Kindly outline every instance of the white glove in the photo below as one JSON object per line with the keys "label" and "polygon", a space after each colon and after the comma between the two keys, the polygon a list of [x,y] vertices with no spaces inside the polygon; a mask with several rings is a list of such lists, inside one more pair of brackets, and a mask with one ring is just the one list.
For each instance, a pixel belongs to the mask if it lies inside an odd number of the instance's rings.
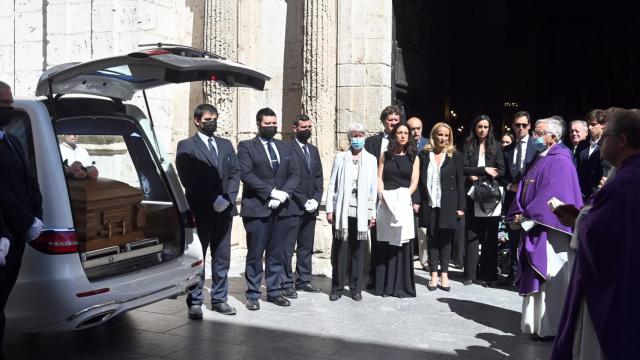
{"label": "white glove", "polygon": [[281,201],[274,199],[273,199],[269,201],[268,206],[269,208],[274,209],[278,208],[282,203]]}
{"label": "white glove", "polygon": [[286,201],[287,200],[289,196],[286,192],[275,189],[273,189],[270,195],[271,198],[279,201],[282,203]]}
{"label": "white glove", "polygon": [[9,251],[10,245],[9,239],[5,237],[1,237],[3,238],[0,238],[0,266],[4,266],[6,263],[6,255],[7,257]]}
{"label": "white glove", "polygon": [[318,207],[318,202],[314,199],[309,199],[305,204],[305,210],[308,212],[314,212]]}
{"label": "white glove", "polygon": [[29,242],[34,240],[38,237],[39,237],[42,231],[43,231],[44,225],[42,221],[36,217],[34,220],[33,224],[31,226],[27,231],[27,239]]}
{"label": "white glove", "polygon": [[227,200],[221,195],[219,195],[216,199],[213,204],[213,207],[216,212],[221,212],[225,210],[230,204],[231,203]]}

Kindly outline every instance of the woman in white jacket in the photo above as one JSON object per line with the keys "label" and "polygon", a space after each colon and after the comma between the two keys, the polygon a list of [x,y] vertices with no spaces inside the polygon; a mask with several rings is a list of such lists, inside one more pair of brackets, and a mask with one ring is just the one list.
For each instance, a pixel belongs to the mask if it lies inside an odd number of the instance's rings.
{"label": "woman in white jacket", "polygon": [[363,125],[359,123],[351,123],[347,135],[351,145],[348,150],[337,154],[333,164],[331,175],[327,189],[326,206],[327,221],[332,224],[333,238],[331,255],[332,269],[332,291],[329,299],[334,302],[341,297],[348,276],[351,297],[357,301],[362,299],[361,291],[365,257],[369,230],[375,223],[376,216],[375,211],[377,180],[377,162],[375,157],[363,149],[366,135],[366,131]]}

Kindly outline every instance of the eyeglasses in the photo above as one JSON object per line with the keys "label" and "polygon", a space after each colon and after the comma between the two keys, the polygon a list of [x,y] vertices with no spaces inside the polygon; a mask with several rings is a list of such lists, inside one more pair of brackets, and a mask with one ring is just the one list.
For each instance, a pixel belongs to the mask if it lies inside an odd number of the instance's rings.
{"label": "eyeglasses", "polygon": [[525,128],[530,125],[527,123],[528,124],[518,123],[514,123],[513,126],[515,128]]}

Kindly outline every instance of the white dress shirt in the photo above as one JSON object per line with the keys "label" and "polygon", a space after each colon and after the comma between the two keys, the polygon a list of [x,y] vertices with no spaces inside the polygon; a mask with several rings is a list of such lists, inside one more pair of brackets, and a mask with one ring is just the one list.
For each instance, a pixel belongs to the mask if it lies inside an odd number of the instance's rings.
{"label": "white dress shirt", "polygon": [[87,150],[77,145],[73,148],[65,142],[63,142],[59,145],[61,154],[62,161],[67,160],[67,165],[70,166],[77,161],[81,163],[85,167],[92,166],[92,161]]}
{"label": "white dress shirt", "polygon": [[197,133],[199,138],[201,139],[209,151],[211,151],[211,149],[209,147],[209,139],[213,140],[211,141],[212,144],[215,149],[217,154],[219,154],[217,146],[217,144],[214,137],[212,137],[210,138],[205,135],[199,131]]}

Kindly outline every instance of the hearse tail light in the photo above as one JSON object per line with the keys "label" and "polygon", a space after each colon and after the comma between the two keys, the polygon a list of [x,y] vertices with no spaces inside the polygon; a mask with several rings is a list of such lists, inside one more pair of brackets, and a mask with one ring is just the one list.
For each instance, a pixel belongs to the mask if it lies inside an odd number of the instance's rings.
{"label": "hearse tail light", "polygon": [[75,231],[64,229],[66,230],[46,230],[42,232],[40,236],[31,242],[30,241],[31,246],[40,251],[45,253],[54,255],[76,253],[78,252],[78,243]]}
{"label": "hearse tail light", "polygon": [[171,52],[166,50],[160,49],[152,49],[150,50],[143,50],[142,52],[150,56],[157,55],[171,54]]}
{"label": "hearse tail light", "polygon": [[108,288],[102,288],[98,289],[84,292],[77,293],[76,296],[79,297],[79,298],[92,296],[109,292],[111,290]]}
{"label": "hearse tail light", "polygon": [[193,268],[199,266],[203,264],[203,260],[201,259],[191,264],[192,269]]}

